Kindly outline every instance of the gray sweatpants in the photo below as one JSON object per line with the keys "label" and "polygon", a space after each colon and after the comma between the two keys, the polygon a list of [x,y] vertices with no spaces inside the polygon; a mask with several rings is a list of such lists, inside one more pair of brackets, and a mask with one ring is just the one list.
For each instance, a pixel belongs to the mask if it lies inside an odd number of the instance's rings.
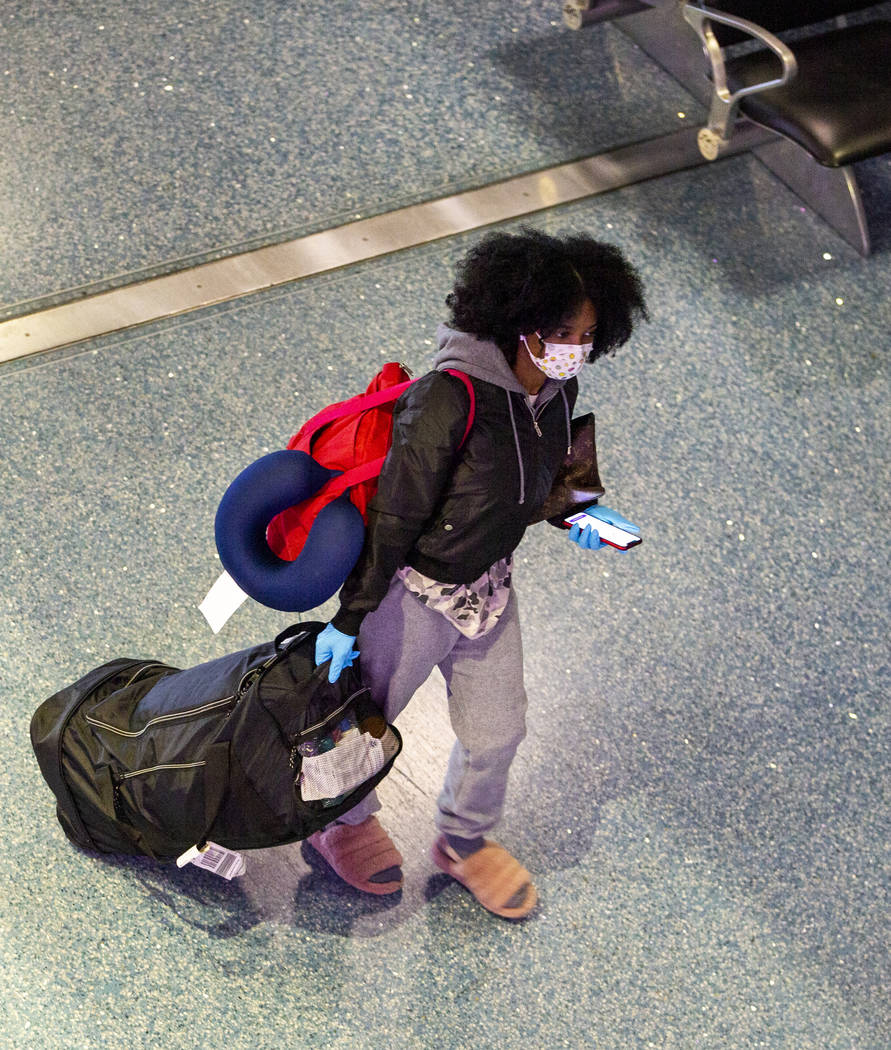
{"label": "gray sweatpants", "polygon": [[[472,839],[490,831],[499,820],[503,808],[510,765],[525,734],[526,695],[523,683],[523,658],[517,600],[513,588],[507,605],[494,629],[475,639],[467,639],[440,613],[432,610],[409,592],[400,579],[395,577],[381,605],[364,619],[358,639],[363,677],[388,721],[393,722],[435,667],[440,669],[446,682],[451,724],[456,735],[438,805],[436,824],[441,831]],[[341,819],[356,825],[381,808],[373,792]]]}

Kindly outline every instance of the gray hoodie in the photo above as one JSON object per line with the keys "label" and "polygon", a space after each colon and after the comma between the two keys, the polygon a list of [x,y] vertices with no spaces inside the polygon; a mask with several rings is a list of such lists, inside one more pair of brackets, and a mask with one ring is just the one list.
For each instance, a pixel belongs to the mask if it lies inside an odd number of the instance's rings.
{"label": "gray hoodie", "polygon": [[[566,451],[577,382],[546,379],[537,399],[530,399],[496,344],[441,326],[434,370],[418,379],[402,395],[395,406],[392,443],[369,512],[365,548],[341,590],[341,608],[332,620],[334,627],[347,634],[356,635],[362,620],[384,598],[396,569],[409,564],[428,577],[446,584],[470,582],[514,550],[544,503]],[[473,385],[473,418],[468,432],[468,394],[462,383],[442,373],[447,367],[470,375]]]}
{"label": "gray hoodie", "polygon": [[[453,329],[443,323],[437,328],[438,350],[434,357],[434,367],[440,371],[452,368],[502,388],[506,391],[522,394],[535,421],[545,407],[558,393],[562,396],[565,410],[567,441],[567,455],[571,450],[571,414],[564,387],[565,383],[548,377],[532,403],[528,392],[511,368],[502,352],[494,342],[479,339],[473,335]],[[517,431],[513,400],[508,394],[507,398],[513,430],[520,473],[520,489],[518,500],[521,504],[525,502],[525,481],[522,456]]]}

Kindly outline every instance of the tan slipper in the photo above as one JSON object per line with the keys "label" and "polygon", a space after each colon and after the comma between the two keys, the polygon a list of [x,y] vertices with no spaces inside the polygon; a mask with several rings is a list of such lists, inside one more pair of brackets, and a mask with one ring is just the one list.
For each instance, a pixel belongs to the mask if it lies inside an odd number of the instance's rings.
{"label": "tan slipper", "polygon": [[[432,847],[432,859],[436,865],[467,888],[484,908],[501,917],[513,919],[523,918],[535,907],[538,897],[529,873],[505,848],[487,839],[484,846],[465,859],[456,860],[449,854],[446,836],[441,834]],[[525,890],[525,894],[517,905],[508,904]]]}
{"label": "tan slipper", "polygon": [[359,825],[336,824],[312,835],[307,840],[345,882],[357,889],[377,895],[393,894],[403,886],[402,868],[403,858],[375,816],[371,816]]}

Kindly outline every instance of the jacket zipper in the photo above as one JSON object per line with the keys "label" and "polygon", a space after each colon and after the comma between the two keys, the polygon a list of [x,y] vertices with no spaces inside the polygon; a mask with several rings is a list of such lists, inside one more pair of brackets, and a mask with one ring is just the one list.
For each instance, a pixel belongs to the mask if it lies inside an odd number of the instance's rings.
{"label": "jacket zipper", "polygon": [[543,437],[542,432],[537,420],[535,410],[524,397],[523,399],[530,413],[532,424],[536,433],[539,438]]}

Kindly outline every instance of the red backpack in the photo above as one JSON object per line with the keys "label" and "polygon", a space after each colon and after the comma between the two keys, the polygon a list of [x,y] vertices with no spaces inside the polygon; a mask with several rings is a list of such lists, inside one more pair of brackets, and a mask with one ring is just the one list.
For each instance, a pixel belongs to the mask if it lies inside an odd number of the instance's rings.
{"label": "red backpack", "polygon": [[[318,512],[349,488],[349,497],[367,523],[367,507],[377,489],[377,480],[392,441],[392,424],[395,402],[413,381],[404,366],[392,362],[386,364],[372,379],[365,393],[328,406],[305,423],[289,442],[286,448],[306,452],[324,467],[343,472],[329,481],[313,496],[277,515],[267,527],[267,541],[271,550],[283,560],[294,561],[300,553]],[[470,397],[470,410],[461,446],[465,441],[472,425],[475,409],[474,389],[469,377],[456,369],[445,370],[463,381]]]}

